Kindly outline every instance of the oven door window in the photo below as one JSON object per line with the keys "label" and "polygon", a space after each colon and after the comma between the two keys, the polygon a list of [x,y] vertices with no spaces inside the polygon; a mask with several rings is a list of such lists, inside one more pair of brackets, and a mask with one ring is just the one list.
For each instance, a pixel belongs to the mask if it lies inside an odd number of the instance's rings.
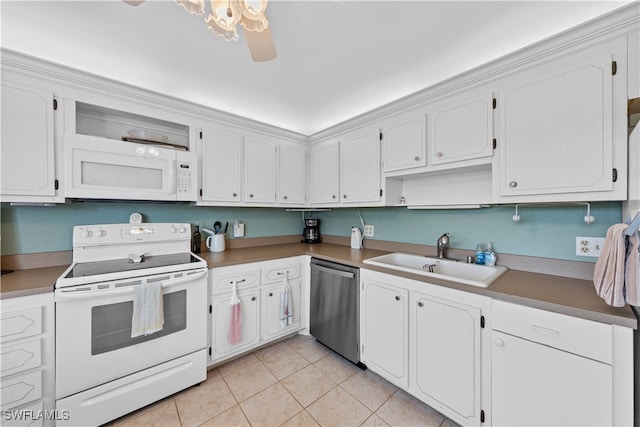
{"label": "oven door window", "polygon": [[163,295],[163,305],[165,321],[161,331],[145,336],[131,338],[133,307],[133,301],[124,302],[92,307],[91,320],[91,354],[96,355],[139,344],[143,342],[152,340],[186,329],[187,315],[187,290],[182,290]]}

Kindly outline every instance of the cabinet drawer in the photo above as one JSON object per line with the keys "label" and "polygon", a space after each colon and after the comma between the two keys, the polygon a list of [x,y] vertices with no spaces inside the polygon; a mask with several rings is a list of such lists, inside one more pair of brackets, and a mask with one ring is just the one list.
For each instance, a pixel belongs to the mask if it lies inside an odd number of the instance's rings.
{"label": "cabinet drawer", "polygon": [[262,283],[274,282],[283,280],[283,275],[286,273],[290,279],[299,277],[300,271],[300,264],[296,263],[293,263],[280,266],[262,269],[261,280],[262,278]]}
{"label": "cabinet drawer", "polygon": [[41,347],[42,343],[41,339],[37,339],[19,344],[7,346],[3,346],[0,352],[0,372],[2,377],[21,372],[37,367],[41,366],[42,362],[41,356],[42,352]]}
{"label": "cabinet drawer", "polygon": [[0,397],[2,410],[14,407],[34,401],[42,397],[42,371],[38,371],[8,379],[3,379]]}
{"label": "cabinet drawer", "polygon": [[612,330],[610,325],[529,307],[494,300],[492,304],[493,322],[493,329],[580,355],[607,363],[612,363]]}
{"label": "cabinet drawer", "polygon": [[209,276],[212,295],[218,295],[230,291],[233,287],[234,281],[237,285],[238,292],[243,289],[249,289],[260,285],[260,270],[251,270],[249,271],[245,271],[234,273],[218,275],[213,274]]}
{"label": "cabinet drawer", "polygon": [[0,338],[2,342],[23,338],[39,334],[42,332],[42,306],[38,306],[20,310],[18,310],[2,314],[0,318]]}

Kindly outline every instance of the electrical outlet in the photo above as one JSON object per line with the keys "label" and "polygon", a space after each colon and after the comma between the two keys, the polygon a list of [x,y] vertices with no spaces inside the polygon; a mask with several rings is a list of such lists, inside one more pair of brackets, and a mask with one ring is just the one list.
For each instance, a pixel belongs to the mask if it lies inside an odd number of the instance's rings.
{"label": "electrical outlet", "polygon": [[373,237],[374,235],[374,226],[372,225],[364,225],[364,237]]}
{"label": "electrical outlet", "polygon": [[598,257],[600,254],[604,244],[605,238],[591,237],[576,237],[576,255],[581,256]]}

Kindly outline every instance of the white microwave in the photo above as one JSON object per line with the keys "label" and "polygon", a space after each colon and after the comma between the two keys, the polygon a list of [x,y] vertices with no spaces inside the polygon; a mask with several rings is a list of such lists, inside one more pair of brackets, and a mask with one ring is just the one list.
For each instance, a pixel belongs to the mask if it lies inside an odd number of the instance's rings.
{"label": "white microwave", "polygon": [[196,182],[197,157],[195,153],[167,148],[160,146],[113,140],[85,135],[71,134],[64,137],[65,185],[65,198],[142,200],[163,201],[197,201]]}

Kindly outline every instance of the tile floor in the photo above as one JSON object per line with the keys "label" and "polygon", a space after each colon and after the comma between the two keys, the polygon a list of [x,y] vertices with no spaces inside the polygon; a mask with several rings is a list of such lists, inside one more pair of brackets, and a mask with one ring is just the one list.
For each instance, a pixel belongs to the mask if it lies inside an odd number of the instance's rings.
{"label": "tile floor", "polygon": [[424,404],[367,370],[363,371],[330,351],[310,337],[299,335],[255,351],[210,370],[205,382],[109,423],[107,427],[153,426],[415,426],[453,427],[455,424]]}

